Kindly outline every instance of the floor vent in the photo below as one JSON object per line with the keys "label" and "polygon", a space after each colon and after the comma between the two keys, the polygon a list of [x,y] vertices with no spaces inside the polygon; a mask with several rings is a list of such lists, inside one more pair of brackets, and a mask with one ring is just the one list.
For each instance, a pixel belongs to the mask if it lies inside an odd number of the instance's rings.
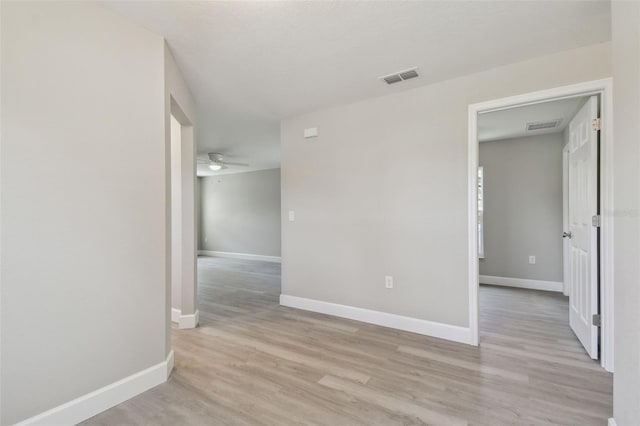
{"label": "floor vent", "polygon": [[537,122],[527,123],[526,128],[527,131],[531,131],[547,129],[555,128],[559,126],[562,121],[562,119],[558,119],[554,120],[541,122]]}
{"label": "floor vent", "polygon": [[419,75],[416,68],[413,68],[401,71],[381,77],[379,78],[389,85],[397,83],[406,80],[414,78],[419,77]]}

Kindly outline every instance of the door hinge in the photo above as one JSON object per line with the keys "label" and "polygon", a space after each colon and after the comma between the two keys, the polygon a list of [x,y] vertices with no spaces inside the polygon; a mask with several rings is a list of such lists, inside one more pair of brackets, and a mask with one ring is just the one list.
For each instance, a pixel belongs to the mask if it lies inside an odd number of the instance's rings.
{"label": "door hinge", "polygon": [[596,118],[592,120],[592,127],[594,131],[598,131],[601,130],[601,120],[600,118]]}
{"label": "door hinge", "polygon": [[592,218],[592,226],[595,227],[601,227],[601,216],[599,215],[593,215]]}
{"label": "door hinge", "polygon": [[592,317],[592,322],[593,326],[600,327],[601,327],[601,315],[599,314],[594,314]]}

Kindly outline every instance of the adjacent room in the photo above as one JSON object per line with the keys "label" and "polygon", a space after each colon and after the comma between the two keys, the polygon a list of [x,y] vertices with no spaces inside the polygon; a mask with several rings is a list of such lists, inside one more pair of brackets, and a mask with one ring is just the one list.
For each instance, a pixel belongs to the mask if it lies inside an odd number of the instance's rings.
{"label": "adjacent room", "polygon": [[230,317],[252,315],[278,306],[280,293],[281,227],[280,169],[244,171],[250,165],[235,161],[217,162],[209,164],[204,160],[198,172],[197,194],[198,200],[198,272],[199,309],[201,325],[223,320]]}
{"label": "adjacent room", "polygon": [[[479,157],[478,182],[478,231],[480,299],[480,340],[482,345],[504,345],[510,341],[512,352],[527,347],[526,356],[541,357],[565,367],[555,374],[579,374],[580,368],[596,367],[601,354],[600,333],[592,337],[581,322],[601,313],[599,291],[608,282],[599,280],[600,260],[598,256],[599,228],[591,225],[591,215],[598,215],[599,186],[599,149],[606,141],[600,141],[597,129],[601,109],[599,96],[578,96],[489,112],[479,115],[478,122]],[[605,383],[592,376],[581,385],[597,393],[606,385],[606,376],[601,376]],[[596,294],[583,293],[580,279],[593,283]],[[589,249],[589,234],[593,234],[595,245]],[[585,151],[596,156],[590,163]],[[600,404],[603,398],[595,398],[592,404]],[[593,304],[594,312],[583,312]]]}

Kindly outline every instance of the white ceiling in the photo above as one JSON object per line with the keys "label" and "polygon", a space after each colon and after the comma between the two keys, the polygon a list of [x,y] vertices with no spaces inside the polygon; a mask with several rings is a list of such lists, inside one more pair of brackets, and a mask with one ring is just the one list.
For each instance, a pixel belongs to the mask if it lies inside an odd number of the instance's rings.
{"label": "white ceiling", "polygon": [[[562,132],[585,102],[587,97],[572,98],[530,105],[482,114],[478,116],[478,138],[480,142],[496,140]],[[526,129],[528,123],[545,122],[558,119],[562,120],[557,128],[528,131]]]}
{"label": "white ceiling", "polygon": [[[386,94],[550,53],[610,40],[610,2],[541,1],[343,2],[242,2],[186,1],[124,2],[104,2],[104,4],[166,38],[196,99],[198,110],[197,135],[198,151],[203,159],[209,151],[233,155],[233,161],[250,163],[252,167],[243,170],[279,167],[279,122],[282,118],[322,108]],[[419,66],[420,78],[387,87],[377,77],[415,66]]]}

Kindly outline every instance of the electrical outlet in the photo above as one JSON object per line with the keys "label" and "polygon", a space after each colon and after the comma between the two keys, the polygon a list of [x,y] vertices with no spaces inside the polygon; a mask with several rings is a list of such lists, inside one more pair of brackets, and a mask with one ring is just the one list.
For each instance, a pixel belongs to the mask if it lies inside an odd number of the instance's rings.
{"label": "electrical outlet", "polygon": [[393,277],[391,276],[385,276],[385,288],[390,289],[394,288],[393,287]]}
{"label": "electrical outlet", "polygon": [[295,211],[291,210],[289,211],[288,212],[288,220],[292,222],[295,221]]}
{"label": "electrical outlet", "polygon": [[529,256],[529,264],[535,264],[536,262],[536,257],[534,256]]}

